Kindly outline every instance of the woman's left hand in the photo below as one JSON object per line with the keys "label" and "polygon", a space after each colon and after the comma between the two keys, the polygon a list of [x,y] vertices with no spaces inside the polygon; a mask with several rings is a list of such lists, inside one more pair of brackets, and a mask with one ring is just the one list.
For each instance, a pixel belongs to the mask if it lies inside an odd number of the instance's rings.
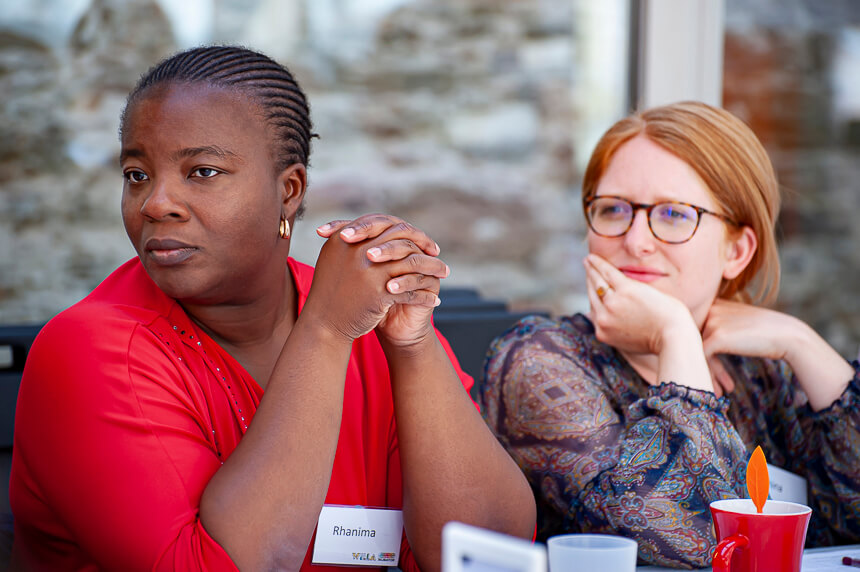
{"label": "woman's left hand", "polygon": [[796,332],[805,325],[799,320],[789,315],[772,310],[743,303],[716,298],[710,309],[702,330],[703,342],[706,354],[709,358],[717,354],[731,354],[779,360],[785,360],[797,337]]}
{"label": "woman's left hand", "polygon": [[729,392],[733,387],[725,381],[728,377],[716,358],[717,354],[730,354],[786,361],[793,370],[798,381],[805,391],[814,410],[820,410],[832,404],[842,393],[854,375],[854,368],[807,324],[797,318],[780,312],[743,303],[717,299],[711,307],[702,330],[703,345],[716,379]]}
{"label": "woman's left hand", "polygon": [[430,292],[438,298],[440,279],[447,277],[451,270],[440,260],[432,266],[437,270],[433,274],[413,272],[411,268],[428,268],[427,258],[437,259],[439,252],[439,246],[422,231],[394,216],[382,214],[363,215],[352,221],[339,220],[333,221],[319,227],[317,233],[327,239],[337,232],[342,240],[351,245],[371,240],[376,244],[366,252],[368,260],[376,264],[396,265],[404,269],[386,283],[386,289],[392,294],[398,295],[405,301],[392,305],[375,330],[392,346],[406,347],[421,341],[434,332],[431,321],[433,307],[408,303],[409,298],[417,291]]}
{"label": "woman's left hand", "polygon": [[711,307],[702,331],[703,343],[717,396],[734,391],[734,381],[718,358],[718,354],[730,354],[779,360],[785,359],[787,351],[785,335],[797,329],[796,320],[790,316],[771,310],[747,304],[717,298]]}

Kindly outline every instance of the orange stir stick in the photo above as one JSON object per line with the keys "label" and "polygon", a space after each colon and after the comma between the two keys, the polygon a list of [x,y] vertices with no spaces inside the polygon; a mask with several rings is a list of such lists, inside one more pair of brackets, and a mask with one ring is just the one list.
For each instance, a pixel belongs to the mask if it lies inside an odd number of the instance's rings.
{"label": "orange stir stick", "polygon": [[769,478],[766,460],[765,456],[760,446],[757,446],[751,456],[747,466],[746,479],[748,492],[757,510],[757,513],[762,513],[764,505],[767,499],[769,491]]}

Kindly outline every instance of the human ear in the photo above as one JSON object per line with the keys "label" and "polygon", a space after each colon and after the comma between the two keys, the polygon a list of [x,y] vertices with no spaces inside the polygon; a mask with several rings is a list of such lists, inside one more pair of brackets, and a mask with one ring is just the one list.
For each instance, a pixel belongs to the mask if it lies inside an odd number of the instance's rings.
{"label": "human ear", "polygon": [[731,280],[740,275],[753,258],[757,248],[757,236],[751,227],[747,226],[743,226],[740,232],[733,237],[728,238],[726,248],[726,261],[722,275],[724,279]]}
{"label": "human ear", "polygon": [[281,193],[281,198],[284,217],[291,220],[302,204],[306,190],[307,178],[306,169],[304,165],[297,163],[286,167],[278,177],[278,187]]}

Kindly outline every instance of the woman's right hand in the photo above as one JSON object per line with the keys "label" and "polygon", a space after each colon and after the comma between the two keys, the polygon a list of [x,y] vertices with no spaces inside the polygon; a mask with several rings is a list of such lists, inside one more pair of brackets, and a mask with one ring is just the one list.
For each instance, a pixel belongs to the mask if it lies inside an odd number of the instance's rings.
{"label": "woman's right hand", "polygon": [[591,319],[595,326],[596,335],[599,340],[622,350],[635,353],[649,353],[657,355],[661,352],[666,338],[675,329],[688,330],[690,325],[695,326],[689,311],[681,301],[645,283],[629,278],[607,261],[594,254],[589,254],[585,260],[588,296],[591,304]]}
{"label": "woman's right hand", "polygon": [[438,246],[423,232],[390,215],[373,214],[363,216],[351,221],[334,221],[320,227],[317,232],[327,239],[318,257],[312,286],[302,315],[313,315],[326,328],[347,340],[351,341],[371,331],[386,318],[392,306],[401,305],[423,308],[420,314],[428,327],[433,308],[438,305],[439,280],[450,273],[446,264],[437,258]]}
{"label": "woman's right hand", "polygon": [[713,385],[704,353],[701,335],[689,310],[680,300],[642,282],[629,278],[607,261],[593,253],[585,258],[588,296],[591,304],[591,317],[597,339],[622,351],[630,361],[652,353],[658,360],[653,384],[668,381],[698,389],[713,391]]}

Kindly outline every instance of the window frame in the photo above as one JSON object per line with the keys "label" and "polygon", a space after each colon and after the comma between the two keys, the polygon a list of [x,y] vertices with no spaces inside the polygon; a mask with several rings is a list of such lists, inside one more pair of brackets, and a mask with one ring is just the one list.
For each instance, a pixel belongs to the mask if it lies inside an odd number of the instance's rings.
{"label": "window frame", "polygon": [[631,44],[635,49],[630,58],[630,98],[633,107],[642,109],[683,100],[697,100],[717,106],[722,104],[723,61],[725,22],[725,0],[631,0]]}

